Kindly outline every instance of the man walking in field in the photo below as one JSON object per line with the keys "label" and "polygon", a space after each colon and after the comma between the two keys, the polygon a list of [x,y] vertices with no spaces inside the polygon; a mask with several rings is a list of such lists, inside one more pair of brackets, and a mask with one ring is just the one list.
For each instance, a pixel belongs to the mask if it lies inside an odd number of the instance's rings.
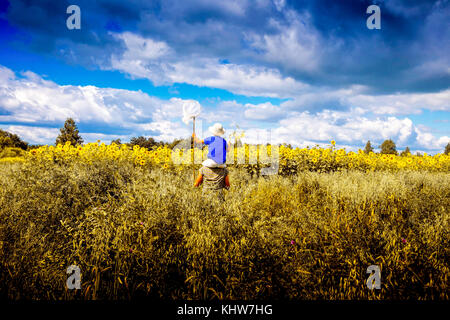
{"label": "man walking in field", "polygon": [[192,136],[195,143],[200,144],[204,143],[204,144],[209,146],[208,151],[207,159],[202,164],[203,166],[211,168],[225,168],[226,154],[230,147],[226,140],[222,136],[226,133],[223,127],[220,123],[216,123],[208,129],[213,135],[202,140],[198,139],[194,132]]}
{"label": "man walking in field", "polygon": [[225,139],[221,137],[225,132],[222,125],[218,123],[216,123],[208,130],[214,135],[203,140],[198,139],[193,133],[193,138],[195,143],[204,143],[209,146],[208,159],[203,162],[199,174],[194,183],[194,186],[197,187],[204,183],[203,189],[204,193],[216,194],[220,200],[224,200],[223,188],[228,189],[230,188],[228,172],[225,165],[226,159],[226,153],[229,148],[229,146]]}

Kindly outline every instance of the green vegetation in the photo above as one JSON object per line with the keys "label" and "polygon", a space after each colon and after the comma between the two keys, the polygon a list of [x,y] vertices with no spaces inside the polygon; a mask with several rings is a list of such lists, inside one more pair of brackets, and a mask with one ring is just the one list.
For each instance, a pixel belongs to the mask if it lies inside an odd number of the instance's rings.
{"label": "green vegetation", "polygon": [[380,153],[383,154],[392,154],[397,155],[398,153],[396,149],[396,146],[393,140],[389,139],[383,142],[380,147],[381,149]]}
{"label": "green vegetation", "polygon": [[374,151],[374,150],[371,144],[370,139],[366,144],[364,151],[364,153],[369,154],[369,153]]}
{"label": "green vegetation", "polygon": [[11,133],[0,129],[0,150],[6,148],[18,148],[23,150],[27,150],[28,143],[23,141],[18,135],[14,134]]}
{"label": "green vegetation", "polygon": [[411,156],[411,152],[409,148],[410,147],[406,147],[404,151],[402,151],[400,155],[403,156]]}
{"label": "green vegetation", "polygon": [[56,139],[55,145],[56,144],[65,144],[66,142],[70,142],[72,146],[73,145],[81,145],[83,142],[83,138],[79,135],[79,131],[75,122],[72,118],[68,118],[65,122],[63,127],[61,128],[60,129],[60,133]]}

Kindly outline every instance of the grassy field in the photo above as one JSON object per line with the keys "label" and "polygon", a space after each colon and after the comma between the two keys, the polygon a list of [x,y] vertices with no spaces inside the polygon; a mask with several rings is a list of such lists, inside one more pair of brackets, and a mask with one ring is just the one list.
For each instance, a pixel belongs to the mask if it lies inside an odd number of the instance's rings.
{"label": "grassy field", "polygon": [[[226,202],[222,204],[203,197],[201,190],[192,188],[192,171],[188,169],[172,170],[166,166],[144,166],[134,162],[103,158],[87,161],[32,160],[0,162],[0,296],[11,299],[131,299],[142,297],[180,299],[448,299],[450,207],[450,173],[425,170],[385,170],[365,171],[347,168],[331,172],[297,171],[295,175],[252,176],[247,168],[231,167],[230,177],[232,188],[226,194]],[[81,290],[66,290],[67,268],[75,264],[81,269]],[[377,264],[381,270],[381,290],[368,290],[366,268]]]}

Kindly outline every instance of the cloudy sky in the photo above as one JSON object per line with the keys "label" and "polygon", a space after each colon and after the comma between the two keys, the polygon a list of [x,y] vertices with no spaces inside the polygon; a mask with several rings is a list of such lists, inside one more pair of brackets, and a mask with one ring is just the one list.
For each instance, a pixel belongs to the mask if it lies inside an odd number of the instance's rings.
{"label": "cloudy sky", "polygon": [[[221,121],[228,132],[245,130],[247,142],[289,143],[300,147],[327,144],[334,138],[339,146],[354,150],[363,147],[368,139],[377,147],[385,139],[393,139],[401,151],[408,145],[412,151],[441,152],[450,139],[450,1],[409,0],[363,1],[319,0],[315,1],[261,0],[194,1],[104,0],[90,1],[72,0],[1,0],[0,5],[0,128],[16,133],[30,143],[52,144],[67,116],[75,119],[86,142],[100,140],[107,142],[120,137],[124,143],[134,136],[144,135],[167,141],[188,136],[192,128],[181,121],[183,103],[198,102],[202,107],[198,134],[204,137],[210,124]],[[77,4],[81,10],[81,30],[69,30],[66,25],[68,5]],[[368,29],[366,9],[375,3],[381,8],[381,29]]]}

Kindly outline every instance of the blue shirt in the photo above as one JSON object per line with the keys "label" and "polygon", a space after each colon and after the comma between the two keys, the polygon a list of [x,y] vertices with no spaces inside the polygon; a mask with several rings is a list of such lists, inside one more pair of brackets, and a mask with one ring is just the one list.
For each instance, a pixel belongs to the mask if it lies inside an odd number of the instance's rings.
{"label": "blue shirt", "polygon": [[222,164],[226,162],[226,147],[227,145],[226,140],[221,137],[217,136],[212,136],[204,139],[205,146],[206,145],[208,145],[208,149],[209,151],[207,157],[210,159],[214,160],[217,164]]}

